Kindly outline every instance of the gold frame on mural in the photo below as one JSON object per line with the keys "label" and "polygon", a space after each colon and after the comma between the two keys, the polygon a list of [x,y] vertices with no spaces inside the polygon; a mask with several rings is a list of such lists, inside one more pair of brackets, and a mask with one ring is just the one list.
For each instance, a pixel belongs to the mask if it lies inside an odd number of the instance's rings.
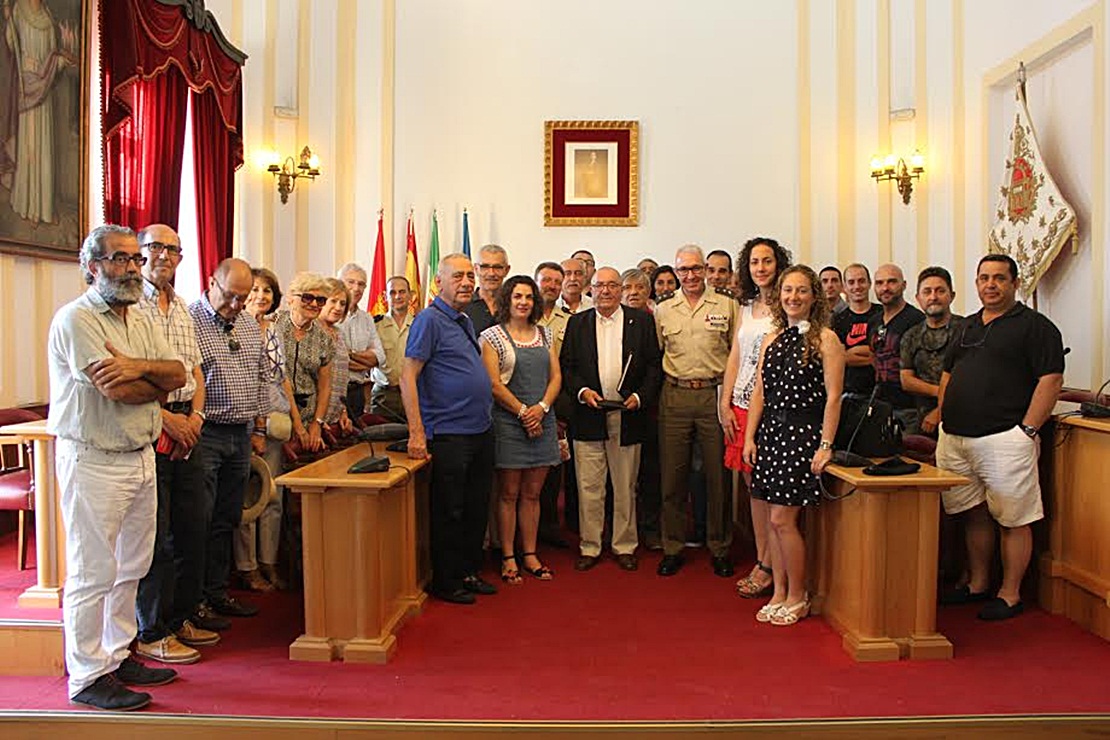
{"label": "gold frame on mural", "polygon": [[639,123],[633,120],[545,120],[544,182],[544,226],[639,226],[639,172],[638,153]]}
{"label": "gold frame on mural", "polygon": [[[59,50],[68,34],[75,31],[80,34],[78,61],[67,95],[59,102],[52,94],[47,103],[53,106],[55,143],[69,135],[77,140],[75,148],[60,150],[61,160],[51,160],[57,175],[59,162],[69,165],[69,177],[54,177],[54,205],[57,222],[31,222],[19,216],[6,201],[1,206],[7,210],[9,226],[0,223],[0,253],[69,261],[76,261],[88,225],[90,69],[91,32],[93,4],[87,0],[47,0],[44,4],[56,26]],[[0,44],[4,44],[9,20],[0,17]],[[76,190],[72,200],[64,200],[57,194],[74,185]],[[77,109],[71,119],[67,114],[66,102]],[[0,188],[0,197],[10,197],[10,188]]]}

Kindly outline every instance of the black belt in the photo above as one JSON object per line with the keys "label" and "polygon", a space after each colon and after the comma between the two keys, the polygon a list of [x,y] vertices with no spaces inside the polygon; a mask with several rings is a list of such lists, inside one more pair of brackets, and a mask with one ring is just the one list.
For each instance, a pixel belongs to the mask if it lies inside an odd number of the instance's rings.
{"label": "black belt", "polygon": [[784,424],[821,424],[823,421],[823,412],[803,409],[781,409],[768,411],[764,412],[769,416],[777,419]]}
{"label": "black belt", "polygon": [[163,404],[162,408],[171,413],[189,415],[192,411],[192,402],[191,401],[186,401],[174,402]]}

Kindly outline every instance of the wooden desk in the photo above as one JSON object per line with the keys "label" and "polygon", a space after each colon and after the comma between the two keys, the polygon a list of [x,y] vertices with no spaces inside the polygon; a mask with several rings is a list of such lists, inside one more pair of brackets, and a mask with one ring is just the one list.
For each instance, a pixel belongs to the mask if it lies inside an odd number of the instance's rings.
{"label": "wooden desk", "polygon": [[1049,533],[1049,550],[1041,555],[1038,597],[1041,607],[1055,614],[1062,614],[1102,638],[1110,641],[1110,419],[1093,419],[1071,416],[1056,419],[1055,448],[1051,451],[1049,481],[1042,492]]}
{"label": "wooden desk", "polygon": [[919,472],[909,476],[881,477],[863,475],[861,468],[828,467],[828,471],[836,480],[830,494],[840,496],[856,490],[839,501],[825,501],[806,513],[814,515],[807,525],[807,571],[810,581],[814,612],[820,614],[843,635],[843,647],[856,661],[884,661],[952,658],[953,644],[936,629],[937,556],[941,491],[968,481],[963,477],[923,464]]}
{"label": "wooden desk", "polygon": [[55,451],[54,436],[46,431],[46,420],[38,420],[1,427],[0,433],[20,436],[32,442],[34,461],[36,558],[37,579],[36,584],[26,589],[18,598],[18,606],[25,608],[59,608],[62,604],[62,595],[66,571],[64,527],[61,514],[60,500],[55,473]]}
{"label": "wooden desk", "polygon": [[290,660],[386,663],[396,648],[396,634],[406,619],[420,613],[427,597],[422,588],[430,571],[427,530],[427,501],[430,470],[426,461],[415,461],[402,454],[384,452],[384,446],[377,447],[379,454],[388,454],[393,466],[388,473],[347,474],[348,466],[369,454],[368,444],[358,444],[278,478],[277,482],[301,497],[304,574],[305,632],[289,646]]}

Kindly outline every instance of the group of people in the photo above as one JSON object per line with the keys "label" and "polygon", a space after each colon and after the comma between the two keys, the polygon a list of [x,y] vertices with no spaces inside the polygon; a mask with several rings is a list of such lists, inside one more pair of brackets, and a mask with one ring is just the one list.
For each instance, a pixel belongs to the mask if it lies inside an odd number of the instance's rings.
{"label": "group of people", "polygon": [[[982,310],[962,321],[949,310],[955,293],[949,271],[931,266],[918,276],[916,310],[903,299],[907,281],[895,264],[877,267],[874,280],[862,263],[813,271],[772,238],[751,238],[737,255],[683,245],[668,266],[646,258],[630,270],[598,265],[587,249],[512,277],[508,251],[497,245],[445,256],[436,267],[437,297],[417,312],[405,277],[387,280],[387,314],[373,317],[359,306],[367,287],[367,271],[352,262],[332,277],[300,272],[283,290],[275,273],[234,258],[219,263],[200,298],[188,306],[172,289],[184,248],[172,228],[154,224],[138,232],[112,225],[94,228],[81,247],[81,266],[90,289],[56,314],[49,334],[50,430],[58,437],[57,466],[67,538],[66,655],[71,700],[103,709],[136,709],[151,701],[142,688],[172,681],[173,669],[148,667],[134,656],[172,664],[195,662],[235,617],[253,616],[257,608],[227,593],[231,581],[258,592],[286,585],[277,565],[283,527],[282,496],[272,498],[256,522],[241,524],[243,492],[256,454],[278,475],[292,455],[321,451],[370,414],[409,426],[408,455],[430,460],[431,595],[462,605],[499,590],[481,576],[485,546],[496,552],[503,586],[555,578],[540,556],[539,543],[567,547],[564,526],[580,535],[576,571],[596,568],[608,548],[620,569],[637,571],[639,546],[663,550],[657,574],[677,575],[692,537],[708,546],[715,575],[732,578],[733,496],[730,471],[739,471],[750,493],[757,561],[735,586],[742,597],[768,597],[756,619],[789,626],[809,613],[799,511],[819,501],[820,475],[830,463],[843,397],[882,395],[907,431],[938,435],[937,463],[973,481],[944,494],[945,508],[966,518],[970,567],[964,580],[944,601],[985,601],[983,618],[1002,619],[1021,613],[1020,585],[1031,551],[1030,523],[1041,518],[1036,439],[1063,381],[1061,334],[1046,317],[1016,301],[1017,267],[1007,256],[987,255],[975,275]],[[995,520],[1002,526],[1004,582],[993,596],[989,582]]]}

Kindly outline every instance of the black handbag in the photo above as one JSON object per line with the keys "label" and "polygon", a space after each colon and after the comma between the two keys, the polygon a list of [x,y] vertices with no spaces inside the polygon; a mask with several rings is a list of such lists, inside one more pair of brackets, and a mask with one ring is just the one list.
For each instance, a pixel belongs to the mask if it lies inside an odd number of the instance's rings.
{"label": "black handbag", "polygon": [[842,398],[840,420],[833,446],[835,450],[844,451],[867,457],[887,457],[900,453],[902,448],[901,425],[894,416],[893,407],[890,403],[877,397],[877,386],[870,396],[847,394]]}

